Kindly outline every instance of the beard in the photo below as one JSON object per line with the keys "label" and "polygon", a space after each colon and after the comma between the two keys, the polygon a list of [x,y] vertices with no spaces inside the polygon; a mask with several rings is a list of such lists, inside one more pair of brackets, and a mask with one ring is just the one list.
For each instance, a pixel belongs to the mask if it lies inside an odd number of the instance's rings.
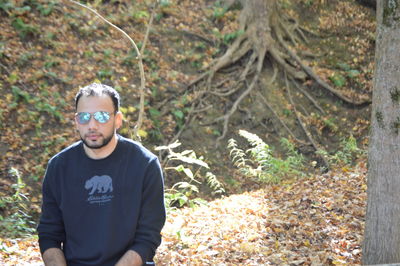
{"label": "beard", "polygon": [[111,141],[114,136],[114,134],[109,134],[111,135],[107,136],[106,137],[101,134],[99,138],[95,141],[88,141],[86,138],[86,133],[84,137],[83,138],[81,134],[79,134],[81,139],[86,146],[91,149],[100,149],[104,147]]}

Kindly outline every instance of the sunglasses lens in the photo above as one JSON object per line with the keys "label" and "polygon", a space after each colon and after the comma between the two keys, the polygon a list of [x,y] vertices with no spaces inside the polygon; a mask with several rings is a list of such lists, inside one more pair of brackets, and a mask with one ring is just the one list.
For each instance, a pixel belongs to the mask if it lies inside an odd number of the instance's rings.
{"label": "sunglasses lens", "polygon": [[81,112],[77,114],[78,122],[81,124],[86,124],[90,121],[91,115],[90,113],[86,112]]}
{"label": "sunglasses lens", "polygon": [[95,120],[96,120],[100,123],[106,123],[110,118],[110,113],[103,111],[98,111],[93,114]]}

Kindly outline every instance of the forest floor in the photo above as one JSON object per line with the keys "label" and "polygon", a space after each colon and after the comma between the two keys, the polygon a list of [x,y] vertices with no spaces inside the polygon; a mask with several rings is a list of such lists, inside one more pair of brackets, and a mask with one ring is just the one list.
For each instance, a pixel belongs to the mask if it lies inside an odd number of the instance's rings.
{"label": "forest floor", "polygon": [[[230,107],[235,96],[215,99],[210,108],[200,113],[198,120],[185,126],[190,104],[196,93],[196,89],[188,90],[188,84],[197,77],[213,59],[219,57],[239,34],[237,20],[240,9],[225,10],[220,1],[202,0],[169,0],[157,8],[144,55],[146,78],[146,117],[141,131],[143,144],[153,150],[155,146],[168,144],[180,129],[184,128],[180,138],[183,149],[194,149],[207,163],[225,187],[226,195],[219,199],[212,196],[208,187],[200,196],[210,200],[206,205],[169,212],[163,232],[163,241],[156,258],[159,264],[226,265],[290,264],[294,265],[347,264],[359,264],[365,207],[365,162],[353,167],[332,167],[330,172],[319,176],[319,166],[314,168],[314,158],[307,161],[312,171],[302,178],[282,181],[280,185],[270,185],[243,177],[232,163],[226,145],[228,138],[238,137],[238,129],[247,129],[267,140],[268,144],[279,149],[279,139],[288,136],[276,117],[264,105],[256,93],[249,96],[232,119],[229,133],[223,144],[216,148],[215,139],[221,135],[221,124],[209,123]],[[11,217],[19,206],[3,200],[20,193],[29,197],[28,213],[37,222],[40,206],[40,189],[47,162],[57,152],[76,140],[73,117],[74,112],[72,103],[77,88],[96,80],[116,87],[121,94],[125,119],[121,134],[129,136],[138,114],[139,89],[131,83],[139,84],[136,55],[118,32],[113,30],[87,12],[67,2],[32,0],[0,2],[0,95],[5,95],[0,100],[0,218]],[[373,9],[360,6],[357,0],[310,1],[306,0],[281,0],[281,8],[290,16],[297,19],[311,42],[292,47],[304,55],[305,61],[325,81],[339,90],[368,98],[371,94],[375,36],[375,21]],[[295,96],[303,113],[304,122],[323,149],[332,154],[338,151],[339,142],[352,134],[364,149],[368,142],[370,106],[349,106],[323,90],[309,78],[302,84],[325,112],[320,112],[299,91]],[[95,1],[92,5],[141,44],[152,12],[147,0],[132,1]],[[9,237],[2,231],[0,237],[0,265],[42,265],[36,238],[24,239]],[[284,99],[285,93],[283,87],[275,84],[263,91],[278,115],[299,136],[305,137],[295,117],[292,104]],[[183,177],[172,171],[165,176],[168,189]],[[16,190],[16,179],[18,175],[27,185]],[[268,83],[268,64],[266,63],[263,83]],[[308,155],[315,153],[299,145],[298,149]],[[10,232],[20,224],[8,223]],[[246,62],[239,62],[233,69],[243,66]]]}
{"label": "forest floor", "polygon": [[[163,242],[159,248],[155,260],[160,265],[359,265],[361,257],[361,244],[364,225],[366,194],[366,164],[361,162],[354,167],[343,167],[323,175],[312,176],[285,182],[279,185],[267,186],[259,190],[233,195],[212,201],[205,205],[194,208],[185,208],[169,212],[163,231]],[[1,240],[1,249],[0,265],[42,265],[37,240],[27,239]]]}

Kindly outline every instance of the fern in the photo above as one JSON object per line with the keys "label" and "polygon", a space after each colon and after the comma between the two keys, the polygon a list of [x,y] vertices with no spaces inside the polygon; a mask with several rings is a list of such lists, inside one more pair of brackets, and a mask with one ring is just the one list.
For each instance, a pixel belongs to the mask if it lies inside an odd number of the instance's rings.
{"label": "fern", "polygon": [[272,150],[268,144],[263,141],[260,137],[255,134],[240,129],[239,134],[246,139],[251,146],[246,152],[239,148],[236,141],[233,139],[228,140],[228,149],[230,149],[230,155],[235,166],[244,174],[249,177],[255,177],[262,181],[272,183],[278,183],[282,178],[296,175],[297,176],[303,174],[301,170],[303,166],[304,159],[302,155],[297,152],[294,145],[287,139],[281,139],[281,143],[287,152],[287,158],[283,159],[273,156]]}
{"label": "fern", "polygon": [[208,172],[207,171],[206,176],[207,183],[212,190],[213,188],[214,193],[217,194],[221,194],[225,193],[225,189],[224,189],[223,185],[212,172]]}
{"label": "fern", "polygon": [[[270,169],[272,165],[271,164],[273,160],[272,152],[268,144],[267,144],[260,138],[255,134],[248,132],[244,130],[239,130],[239,134],[243,137],[249,142],[252,147],[246,152],[249,152],[257,165],[258,165],[256,172],[260,172],[266,171],[267,173],[269,168]],[[257,174],[259,178],[264,179],[264,175],[262,174]]]}
{"label": "fern", "polygon": [[244,151],[239,148],[238,147],[236,141],[233,139],[229,139],[228,142],[228,149],[230,149],[230,155],[235,166],[239,167],[237,168],[245,167],[246,165],[246,155]]}
{"label": "fern", "polygon": [[339,166],[352,165],[358,157],[359,158],[365,155],[365,151],[359,148],[357,144],[357,140],[351,135],[347,138],[343,138],[341,139],[340,148],[337,152],[333,154],[329,154],[326,150],[320,150],[316,153],[327,158],[328,162],[333,165]]}

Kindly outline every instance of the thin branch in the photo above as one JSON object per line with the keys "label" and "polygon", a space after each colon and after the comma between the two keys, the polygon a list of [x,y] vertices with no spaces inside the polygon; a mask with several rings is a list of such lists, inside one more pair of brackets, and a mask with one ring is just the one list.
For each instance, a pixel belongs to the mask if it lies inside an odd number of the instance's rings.
{"label": "thin branch", "polygon": [[199,113],[204,112],[212,108],[213,106],[214,105],[209,105],[205,107],[200,109],[194,110],[193,113]]}
{"label": "thin branch", "polygon": [[182,33],[189,36],[189,37],[193,37],[198,39],[211,45],[215,45],[215,42],[201,35],[190,31],[186,29],[184,29],[180,31],[182,32]]}
{"label": "thin branch", "polygon": [[138,67],[139,65],[141,84],[139,89],[140,91],[140,106],[138,120],[135,127],[134,128],[134,136],[138,139],[140,139],[138,132],[141,127],[143,122],[144,110],[144,102],[145,94],[144,96],[145,80],[145,76],[142,58],[142,55],[133,39],[123,30],[109,21],[101,15],[95,10],[85,5],[73,0],[68,0],[68,1],[80,6],[90,11],[109,25],[113,28],[122,33],[130,42],[134,48],[138,56]]}
{"label": "thin branch", "polygon": [[154,18],[155,12],[158,5],[158,1],[156,1],[156,3],[152,10],[151,14],[147,27],[146,31],[142,45],[140,52],[142,54],[144,54],[146,43],[147,45],[148,38],[150,31]]}

